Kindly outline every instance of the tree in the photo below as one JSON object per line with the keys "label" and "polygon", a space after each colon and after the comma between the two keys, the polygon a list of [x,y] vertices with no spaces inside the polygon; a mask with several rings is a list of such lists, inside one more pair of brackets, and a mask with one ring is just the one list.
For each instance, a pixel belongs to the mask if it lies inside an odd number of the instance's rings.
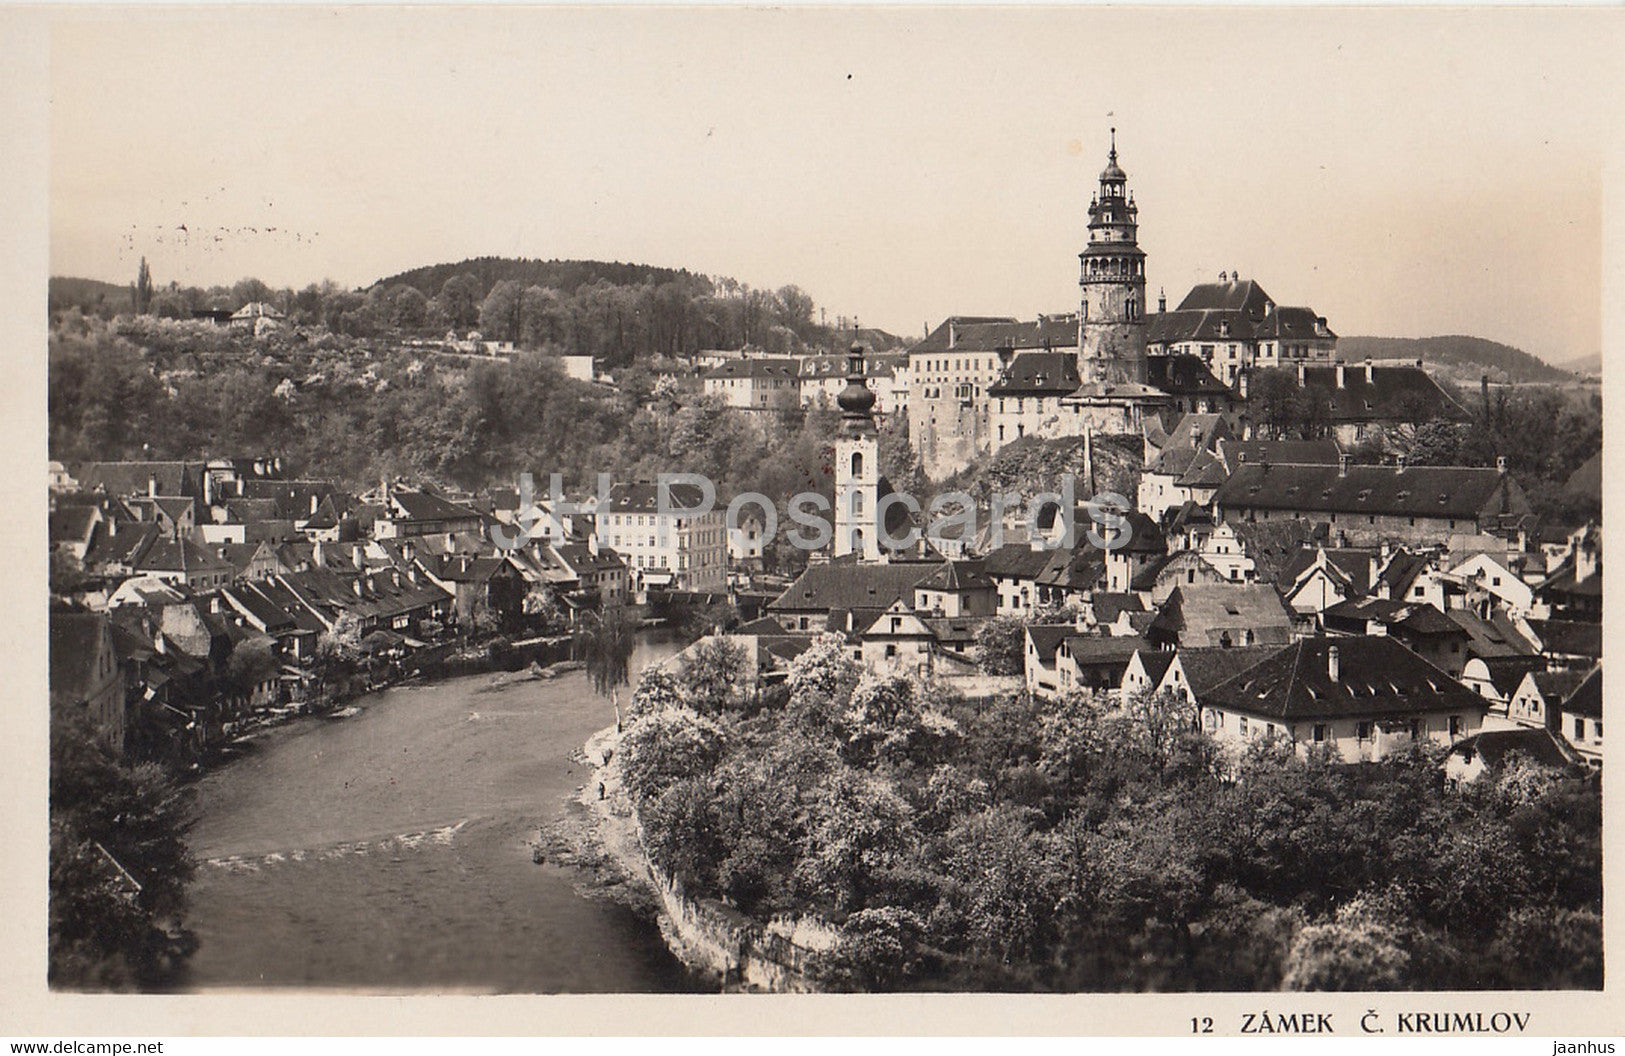
{"label": "tree", "polygon": [[516,341],[521,338],[522,302],[523,289],[518,282],[504,280],[493,285],[481,305],[479,311],[479,326],[484,337],[489,340]]}
{"label": "tree", "polygon": [[156,764],[127,766],[108,753],[82,714],[53,715],[51,734],[49,924],[48,974],[51,985],[79,989],[161,989],[175,984],[197,943],[183,925],[187,885],[194,869],[185,844],[189,803],[181,788]]}
{"label": "tree", "polygon": [[144,256],[140,259],[137,279],[133,289],[133,309],[136,314],[143,315],[149,312],[153,297],[153,285],[147,262]]}
{"label": "tree", "polygon": [[708,776],[722,758],[727,741],[727,732],[714,721],[688,708],[676,707],[646,714],[630,727],[622,737],[616,755],[627,790],[639,806],[655,797],[680,780]]}
{"label": "tree", "polygon": [[1361,896],[1339,909],[1333,922],[1303,928],[1293,943],[1288,958],[1283,988],[1287,990],[1339,991],[1399,990],[1410,986],[1410,955],[1406,947],[1403,918],[1379,898]]}
{"label": "tree", "polygon": [[993,617],[977,630],[975,638],[975,654],[978,665],[984,673],[994,675],[1018,675],[1024,671],[1026,624],[1019,616],[1005,614]]}
{"label": "tree", "polygon": [[743,686],[750,672],[746,669],[749,659],[743,646],[722,637],[713,637],[698,643],[690,649],[682,665],[680,677],[689,706],[703,714],[711,715],[740,706],[743,702]]}
{"label": "tree", "polygon": [[635,630],[631,617],[623,607],[611,606],[596,612],[586,612],[580,619],[572,641],[573,656],[584,663],[593,688],[602,696],[609,697],[615,688],[628,683],[630,658],[635,644]]}

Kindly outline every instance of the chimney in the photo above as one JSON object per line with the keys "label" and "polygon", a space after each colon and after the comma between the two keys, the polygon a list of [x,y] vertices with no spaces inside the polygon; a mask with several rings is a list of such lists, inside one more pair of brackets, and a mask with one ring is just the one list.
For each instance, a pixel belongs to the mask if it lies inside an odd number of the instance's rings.
{"label": "chimney", "polygon": [[392,568],[390,571],[391,580],[393,585],[397,589],[401,587],[401,575],[399,569]]}
{"label": "chimney", "polygon": [[1306,364],[1300,361],[1297,365],[1297,374],[1299,388],[1306,387]]}
{"label": "chimney", "polygon": [[1373,365],[1371,357],[1367,357],[1364,364],[1365,376],[1365,381],[1368,385],[1373,384]]}
{"label": "chimney", "polygon": [[599,555],[600,542],[598,534],[594,532],[587,533],[587,544],[590,554],[595,558]]}
{"label": "chimney", "polygon": [[1166,301],[1165,290],[1159,288],[1158,303],[1158,307],[1157,309],[1159,313],[1166,313]]}
{"label": "chimney", "polygon": [[1341,359],[1336,361],[1335,372],[1335,377],[1336,387],[1339,389],[1345,388],[1346,380],[1345,365]]}
{"label": "chimney", "polygon": [[310,513],[313,517],[317,513],[319,505],[319,496],[313,492],[310,497]]}
{"label": "chimney", "polygon": [[1348,473],[1350,462],[1350,455],[1347,453],[1339,453],[1339,477],[1346,477]]}
{"label": "chimney", "polygon": [[1202,429],[1200,421],[1192,423],[1190,429],[1192,447],[1200,446],[1202,437]]}
{"label": "chimney", "polygon": [[325,560],[326,552],[323,541],[317,540],[313,546],[313,565],[318,568],[323,568],[327,566]]}
{"label": "chimney", "polygon": [[1508,460],[1506,456],[1497,456],[1496,461],[1496,468],[1498,473],[1504,475],[1508,472]]}
{"label": "chimney", "polygon": [[1340,681],[1340,669],[1339,650],[1337,646],[1333,645],[1328,648],[1327,655],[1327,661],[1328,675],[1331,681],[1336,682]]}
{"label": "chimney", "polygon": [[956,328],[954,323],[951,319],[948,323],[948,343],[947,347],[950,349],[954,348],[956,343]]}
{"label": "chimney", "polygon": [[1244,400],[1248,399],[1249,393],[1248,371],[1244,369],[1238,373],[1238,392],[1240,397]]}
{"label": "chimney", "polygon": [[149,475],[147,493],[149,498],[158,496],[158,487],[156,475]]}
{"label": "chimney", "polygon": [[352,588],[357,598],[363,597],[363,586],[361,577],[356,577],[352,582]]}
{"label": "chimney", "polygon": [[1406,470],[1407,456],[1403,452],[1396,455],[1396,473],[1402,473]]}

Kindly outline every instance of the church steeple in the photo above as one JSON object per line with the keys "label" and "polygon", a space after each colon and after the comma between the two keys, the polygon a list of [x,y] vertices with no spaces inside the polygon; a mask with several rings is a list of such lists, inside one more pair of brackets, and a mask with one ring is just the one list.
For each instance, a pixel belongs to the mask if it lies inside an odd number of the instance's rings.
{"label": "church steeple", "polygon": [[842,413],[841,431],[835,442],[835,530],[832,552],[835,558],[853,554],[866,561],[880,561],[878,435],[872,412],[876,401],[875,393],[866,385],[863,347],[855,341],[849,350],[847,384],[836,399]]}

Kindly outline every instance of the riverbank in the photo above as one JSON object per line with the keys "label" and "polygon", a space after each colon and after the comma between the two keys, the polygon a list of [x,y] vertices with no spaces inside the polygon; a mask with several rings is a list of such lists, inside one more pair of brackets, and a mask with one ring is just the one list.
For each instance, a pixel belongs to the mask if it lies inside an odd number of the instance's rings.
{"label": "riverbank", "polygon": [[612,763],[621,732],[610,726],[589,738],[582,752],[592,771],[578,795],[592,822],[591,840],[601,858],[629,884],[639,885],[655,903],[659,930],[669,949],[690,971],[714,981],[724,992],[810,993],[820,990],[813,977],[813,962],[835,944],[833,932],[802,922],[774,921],[764,925],[722,902],[688,899],[679,883],[662,875],[648,857],[634,808]]}

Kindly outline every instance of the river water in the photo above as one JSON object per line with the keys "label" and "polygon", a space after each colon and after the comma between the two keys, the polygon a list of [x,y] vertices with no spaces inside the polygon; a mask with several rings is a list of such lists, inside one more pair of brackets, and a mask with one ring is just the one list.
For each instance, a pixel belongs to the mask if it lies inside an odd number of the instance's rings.
{"label": "river water", "polygon": [[[307,718],[262,735],[245,754],[198,781],[198,816],[190,841],[199,864],[188,919],[201,944],[191,962],[190,985],[197,989],[269,986],[436,992],[670,992],[696,988],[651,924],[617,902],[580,896],[573,869],[532,863],[528,841],[539,826],[583,808],[568,801],[591,773],[575,754],[591,733],[613,723],[613,711],[579,672],[493,690],[489,674],[388,690],[359,701],[363,713],[348,719]],[[675,646],[641,642],[631,670],[673,651]]]}

